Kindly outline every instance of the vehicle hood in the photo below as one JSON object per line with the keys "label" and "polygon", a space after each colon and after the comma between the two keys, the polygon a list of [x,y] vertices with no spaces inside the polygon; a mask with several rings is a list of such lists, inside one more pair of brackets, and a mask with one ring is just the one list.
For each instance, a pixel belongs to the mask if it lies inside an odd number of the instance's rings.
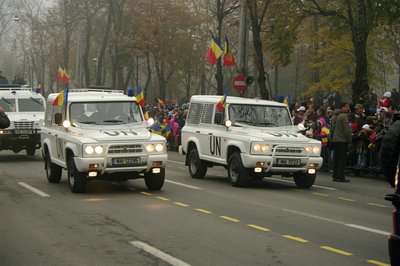
{"label": "vehicle hood", "polygon": [[120,126],[116,127],[115,126],[111,127],[102,127],[84,128],[72,127],[69,129],[70,133],[84,138],[93,140],[97,142],[118,141],[124,141],[141,140],[145,141],[149,140],[154,137],[152,133],[145,127],[138,127]]}
{"label": "vehicle hood", "polygon": [[289,142],[302,143],[318,143],[319,141],[309,138],[302,134],[298,132],[297,128],[292,126],[282,127],[267,127],[269,128],[263,127],[255,127],[247,126],[245,127],[231,127],[230,129],[233,133],[242,135],[247,136],[252,141],[265,141],[281,143]]}
{"label": "vehicle hood", "polygon": [[7,112],[7,115],[11,122],[12,121],[38,121],[44,119],[44,112],[22,112],[16,113],[18,112]]}

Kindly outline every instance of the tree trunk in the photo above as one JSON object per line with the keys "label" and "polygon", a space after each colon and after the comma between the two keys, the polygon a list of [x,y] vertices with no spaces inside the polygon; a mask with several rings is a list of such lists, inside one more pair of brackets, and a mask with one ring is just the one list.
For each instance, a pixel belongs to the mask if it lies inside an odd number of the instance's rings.
{"label": "tree trunk", "polygon": [[261,97],[261,99],[265,99],[269,100],[270,96],[268,91],[266,87],[266,76],[264,63],[263,59],[262,44],[260,33],[261,33],[260,29],[257,23],[252,20],[253,38],[253,43],[254,47],[255,57],[254,59],[256,68],[258,73],[258,79],[259,89]]}
{"label": "tree trunk", "polygon": [[105,53],[108,43],[110,30],[111,30],[112,20],[112,10],[109,6],[108,11],[107,22],[106,27],[102,41],[101,47],[98,56],[97,68],[96,85],[102,85],[104,84],[102,76],[103,74],[104,61]]}
{"label": "tree trunk", "polygon": [[[88,87],[91,85],[91,76],[89,62],[89,55],[91,44],[91,30],[92,26],[90,14],[89,14],[88,10],[87,10],[86,15],[86,30],[85,47],[82,60],[83,62],[84,71],[85,75],[85,86]],[[86,5],[86,9],[89,9],[88,8]]]}

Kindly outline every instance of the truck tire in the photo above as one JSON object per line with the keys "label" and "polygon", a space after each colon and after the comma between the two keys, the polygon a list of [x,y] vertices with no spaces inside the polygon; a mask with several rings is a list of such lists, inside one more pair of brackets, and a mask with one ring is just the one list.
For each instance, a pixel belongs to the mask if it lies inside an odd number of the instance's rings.
{"label": "truck tire", "polygon": [[44,158],[45,160],[45,166],[46,176],[49,183],[59,183],[61,179],[62,175],[62,167],[61,167],[56,164],[52,163],[50,155],[48,151],[46,149]]}
{"label": "truck tire", "polygon": [[71,191],[75,193],[82,193],[86,191],[87,185],[87,178],[85,173],[81,172],[78,171],[75,164],[74,158],[75,157],[71,156],[68,159],[68,164],[67,168],[68,176],[68,180],[70,187]]}
{"label": "truck tire", "polygon": [[35,145],[27,145],[26,148],[26,153],[28,156],[32,156],[35,155],[35,149],[36,151]]}
{"label": "truck tire", "polygon": [[188,156],[188,166],[189,172],[192,178],[201,179],[206,175],[207,169],[207,163],[204,161],[200,159],[198,152],[196,148],[192,148]]}
{"label": "truck tire", "polygon": [[237,187],[246,187],[248,184],[250,180],[250,170],[244,167],[239,152],[235,152],[229,157],[228,164],[228,176],[232,186]]}
{"label": "truck tire", "polygon": [[148,189],[148,190],[155,191],[161,190],[162,187],[164,183],[165,177],[165,169],[163,168],[162,167],[160,173],[153,173],[150,171],[144,174],[144,177],[146,185]]}
{"label": "truck tire", "polygon": [[298,188],[310,188],[314,183],[316,178],[316,174],[300,173],[295,173],[294,176],[294,181]]}

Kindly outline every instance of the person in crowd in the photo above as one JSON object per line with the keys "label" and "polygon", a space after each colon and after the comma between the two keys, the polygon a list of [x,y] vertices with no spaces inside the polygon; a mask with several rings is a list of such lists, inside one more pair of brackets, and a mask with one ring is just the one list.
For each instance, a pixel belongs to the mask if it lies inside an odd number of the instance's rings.
{"label": "person in crowd", "polygon": [[391,92],[385,92],[382,97],[379,101],[379,105],[380,107],[384,107],[388,108],[391,104],[392,103],[391,96]]}
{"label": "person in crowd", "polygon": [[357,159],[356,157],[357,161],[355,168],[356,172],[356,174],[362,175],[366,169],[367,163],[367,157],[368,151],[369,153],[368,147],[370,143],[370,139],[369,137],[372,131],[369,125],[370,124],[364,124],[359,132],[358,131],[357,138],[356,149]]}
{"label": "person in crowd", "polygon": [[10,121],[8,117],[4,111],[4,110],[1,106],[0,109],[0,129],[4,129],[10,126]]}
{"label": "person in crowd", "polygon": [[295,116],[293,121],[294,125],[297,125],[303,122],[304,118],[304,115],[306,111],[306,108],[304,106],[300,106],[297,110],[297,115]]}
{"label": "person in crowd", "polygon": [[399,107],[400,103],[400,96],[396,89],[397,88],[393,88],[391,91],[391,97],[392,103],[396,108]]}
{"label": "person in crowd", "polygon": [[335,110],[334,116],[332,120],[331,139],[333,150],[333,173],[332,177],[334,182],[347,182],[351,181],[345,178],[345,169],[347,153],[348,147],[352,140],[352,135],[351,130],[349,126],[349,122],[348,115],[350,108],[348,103],[342,101],[340,109]]}
{"label": "person in crowd", "polygon": [[395,122],[391,125],[389,130],[386,133],[384,138],[382,142],[381,160],[383,167],[384,174],[388,182],[394,187],[395,185],[394,181],[396,173],[399,169],[399,164],[400,142],[400,113],[396,114]]}

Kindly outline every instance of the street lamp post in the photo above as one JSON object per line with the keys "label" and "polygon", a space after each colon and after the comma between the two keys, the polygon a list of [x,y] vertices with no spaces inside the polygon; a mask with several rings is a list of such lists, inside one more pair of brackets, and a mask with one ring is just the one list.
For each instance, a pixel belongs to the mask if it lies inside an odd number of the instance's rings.
{"label": "street lamp post", "polygon": [[94,58],[92,59],[94,66],[94,75],[95,85],[98,85],[96,81],[97,81],[97,70],[98,62],[98,58]]}

